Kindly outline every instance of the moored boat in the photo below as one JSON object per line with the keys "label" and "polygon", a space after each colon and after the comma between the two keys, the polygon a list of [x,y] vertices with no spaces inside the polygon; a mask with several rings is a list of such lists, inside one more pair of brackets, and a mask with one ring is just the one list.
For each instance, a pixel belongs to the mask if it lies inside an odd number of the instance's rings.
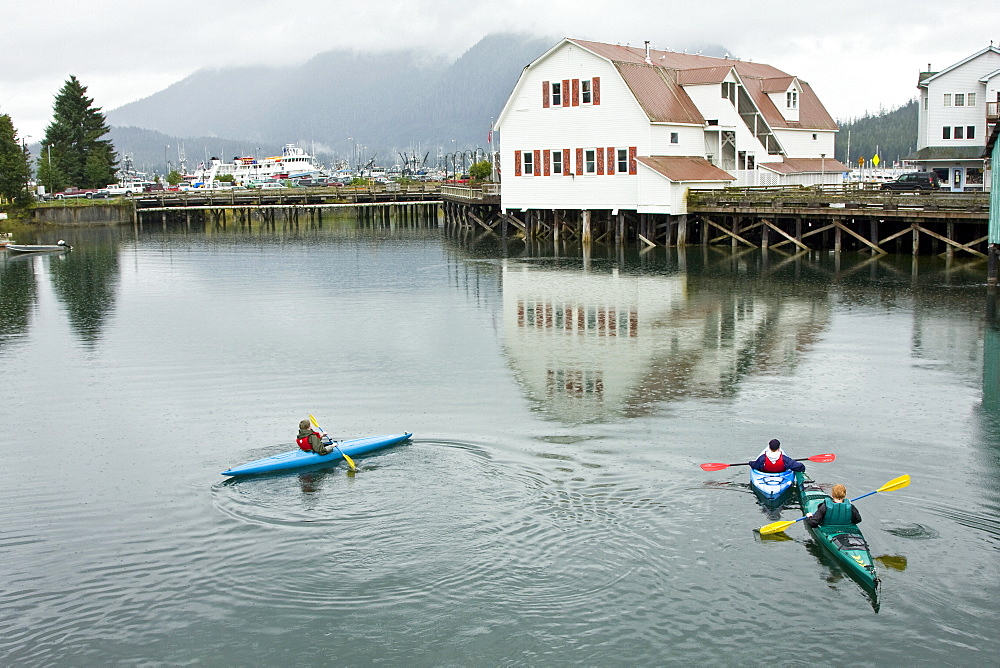
{"label": "moored boat", "polygon": [[794,481],[794,472],[789,470],[778,473],[760,471],[750,468],[750,479],[751,485],[755,492],[765,500],[773,502],[781,499],[791,491]]}
{"label": "moored boat", "polygon": [[285,452],[237,466],[221,472],[222,475],[233,476],[267,473],[311,466],[335,461],[342,458],[342,452],[352,457],[403,442],[411,437],[412,433],[397,434],[360,438],[336,442],[339,448],[326,455],[320,455],[298,449]]}
{"label": "moored boat", "polygon": [[43,244],[21,244],[11,243],[6,246],[9,251],[16,252],[26,253],[37,252],[52,252],[67,251],[73,248],[65,242],[61,240],[56,244],[45,245]]}
{"label": "moored boat", "polygon": [[[816,541],[827,551],[832,554],[851,576],[870,592],[876,593],[880,582],[867,542],[856,524],[820,526],[813,529],[806,521],[807,529]],[[800,497],[804,514],[813,513],[830,496],[811,480],[807,480],[804,472],[797,472],[795,476],[795,485]]]}

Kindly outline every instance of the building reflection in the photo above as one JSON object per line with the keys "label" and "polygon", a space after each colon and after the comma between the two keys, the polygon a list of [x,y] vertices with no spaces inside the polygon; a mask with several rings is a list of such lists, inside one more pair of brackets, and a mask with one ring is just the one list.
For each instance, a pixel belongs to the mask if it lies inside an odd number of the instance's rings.
{"label": "building reflection", "polygon": [[613,266],[606,269],[553,267],[507,259],[502,266],[503,323],[505,351],[527,393],[550,417],[570,422],[588,422],[645,414],[661,402],[695,396],[707,397],[732,395],[746,374],[794,367],[804,346],[813,341],[826,326],[830,310],[825,296],[784,296],[780,289],[750,283],[734,284],[730,277],[690,279],[686,273],[659,275],[623,272]]}

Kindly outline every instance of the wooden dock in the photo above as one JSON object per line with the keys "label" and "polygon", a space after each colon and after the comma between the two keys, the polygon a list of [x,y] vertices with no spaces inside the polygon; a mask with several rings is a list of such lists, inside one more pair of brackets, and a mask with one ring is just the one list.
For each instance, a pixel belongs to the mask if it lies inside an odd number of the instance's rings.
{"label": "wooden dock", "polygon": [[846,187],[788,187],[784,188],[730,188],[719,190],[690,190],[686,214],[676,216],[644,214],[621,210],[547,210],[503,211],[493,197],[477,196],[475,192],[457,193],[455,187],[442,192],[446,224],[532,239],[570,240],[585,243],[616,243],[636,242],[650,246],[683,246],[695,243],[768,248],[793,247],[799,250],[860,250],[875,253],[963,253],[986,258],[989,193],[911,192],[868,190]]}

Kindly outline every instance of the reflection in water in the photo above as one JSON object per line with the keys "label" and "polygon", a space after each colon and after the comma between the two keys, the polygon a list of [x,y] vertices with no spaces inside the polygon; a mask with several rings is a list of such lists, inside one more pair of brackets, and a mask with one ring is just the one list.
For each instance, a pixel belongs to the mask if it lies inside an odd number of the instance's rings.
{"label": "reflection in water", "polygon": [[0,264],[0,347],[4,346],[12,337],[22,335],[27,332],[31,309],[37,293],[37,287],[32,268],[32,258],[27,256],[8,256],[5,252],[4,259]]}
{"label": "reflection in water", "polygon": [[502,271],[505,350],[529,396],[536,400],[544,414],[569,423],[602,422],[619,416],[634,417],[650,412],[661,402],[680,398],[730,396],[747,373],[792,370],[802,350],[825,328],[831,309],[825,292],[789,296],[780,288],[733,282],[731,276],[689,279],[687,274],[651,275],[638,271],[627,273],[615,266],[582,268],[566,262],[550,264],[504,261]]}
{"label": "reflection in water", "polygon": [[89,246],[75,247],[73,251],[65,255],[64,261],[50,263],[53,286],[56,293],[66,306],[70,323],[83,342],[91,345],[99,340],[104,321],[114,309],[119,271],[117,248],[108,244],[96,244]]}
{"label": "reflection in water", "polygon": [[883,555],[874,557],[874,560],[884,567],[897,571],[905,571],[907,567],[907,557],[903,555]]}

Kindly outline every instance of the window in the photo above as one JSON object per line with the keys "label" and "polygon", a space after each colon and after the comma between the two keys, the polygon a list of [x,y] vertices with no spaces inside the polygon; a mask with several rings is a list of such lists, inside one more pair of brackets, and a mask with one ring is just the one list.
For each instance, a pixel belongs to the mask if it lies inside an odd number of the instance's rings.
{"label": "window", "polygon": [[592,80],[581,80],[581,104],[592,104]]}
{"label": "window", "polygon": [[955,126],[953,134],[954,134],[954,139],[964,139],[964,128],[961,126]]}
{"label": "window", "polygon": [[562,174],[562,151],[558,149],[552,151],[552,170],[553,174]]}
{"label": "window", "polygon": [[560,82],[553,82],[551,85],[551,96],[552,106],[562,106],[562,88]]}
{"label": "window", "polygon": [[617,149],[617,172],[620,174],[627,174],[628,170],[628,154],[627,149]]}
{"label": "window", "polygon": [[788,109],[797,109],[798,97],[797,91],[788,91],[786,94],[786,104]]}
{"label": "window", "polygon": [[929,97],[925,95],[923,98],[923,108],[925,111],[928,110]]}
{"label": "window", "polygon": [[723,82],[721,85],[722,98],[728,99],[735,107],[736,104],[736,82]]}
{"label": "window", "polygon": [[678,144],[679,142],[679,133],[675,132],[671,132],[670,137],[670,143],[673,144]]}
{"label": "window", "polygon": [[952,105],[952,95],[950,94],[944,94],[943,97],[943,106],[946,107],[951,107]]}
{"label": "window", "polygon": [[966,96],[966,106],[972,107],[976,106],[976,93],[968,93]]}
{"label": "window", "polygon": [[534,172],[533,167],[533,151],[525,151],[523,154],[523,175],[533,175]]}
{"label": "window", "polygon": [[971,125],[966,127],[966,139],[975,139],[975,125]]}
{"label": "window", "polygon": [[951,139],[951,128],[948,126],[944,126],[943,129],[942,135],[942,139]]}
{"label": "window", "polygon": [[592,174],[596,173],[596,149],[585,149],[584,154],[584,172],[587,174]]}
{"label": "window", "polygon": [[954,96],[954,106],[958,107],[965,106],[965,95],[961,93],[955,93]]}
{"label": "window", "polygon": [[812,133],[812,140],[815,141],[818,139],[818,134],[816,133]]}

